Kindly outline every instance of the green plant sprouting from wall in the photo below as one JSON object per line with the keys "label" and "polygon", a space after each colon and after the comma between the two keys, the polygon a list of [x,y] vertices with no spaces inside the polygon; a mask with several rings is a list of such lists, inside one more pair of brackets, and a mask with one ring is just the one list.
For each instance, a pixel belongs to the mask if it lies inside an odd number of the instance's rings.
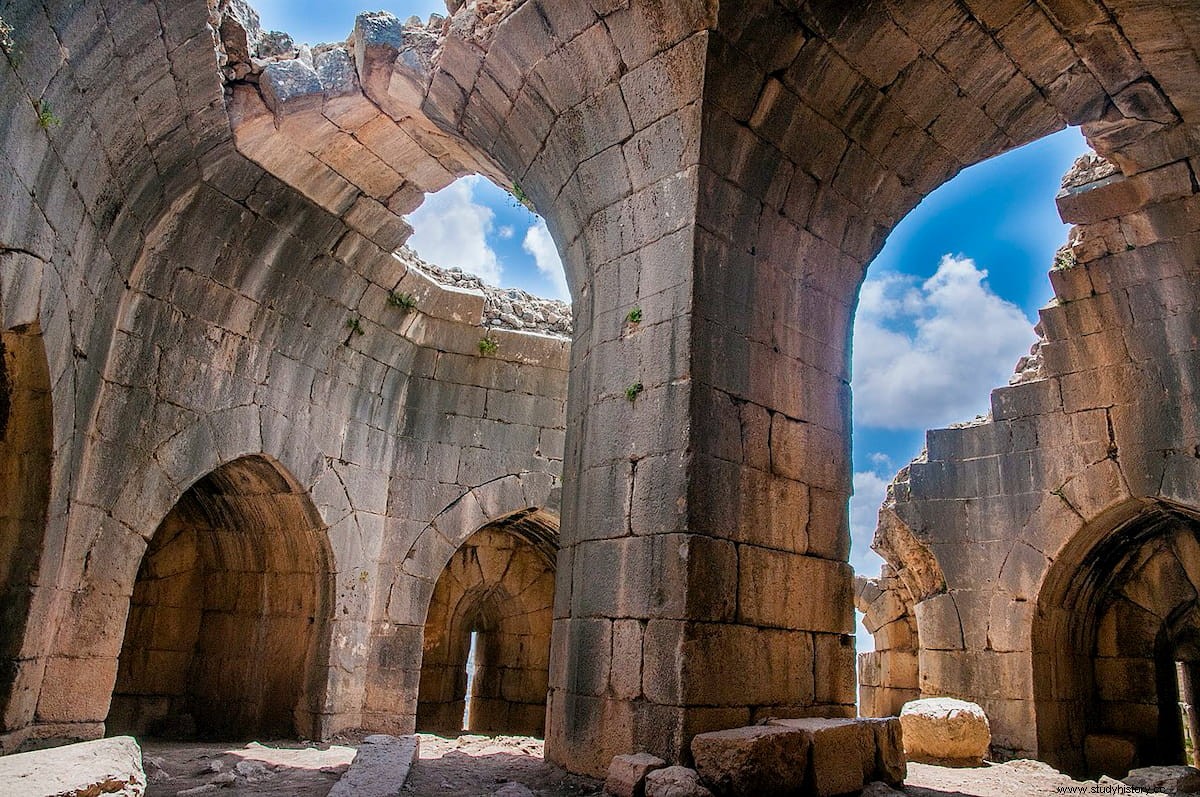
{"label": "green plant sprouting from wall", "polygon": [[644,391],[644,387],[641,382],[637,382],[628,386],[625,390],[625,396],[628,401],[635,402],[639,395]]}
{"label": "green plant sprouting from wall", "polygon": [[499,350],[500,346],[499,342],[489,334],[479,340],[478,347],[481,355],[488,356],[496,354]]}
{"label": "green plant sprouting from wall", "polygon": [[639,307],[634,307],[626,314],[626,322],[630,324],[640,324],[643,318],[643,310]]}
{"label": "green plant sprouting from wall", "polygon": [[1053,267],[1056,270],[1064,270],[1073,268],[1079,264],[1072,249],[1065,247],[1056,252]]}
{"label": "green plant sprouting from wall", "polygon": [[388,299],[388,304],[401,310],[405,313],[411,312],[415,310],[417,306],[416,298],[413,294],[400,292],[394,290],[389,292]]}
{"label": "green plant sprouting from wall", "polygon": [[62,124],[61,119],[55,115],[49,103],[44,100],[40,100],[34,105],[38,115],[38,125],[43,129],[48,129],[52,127],[57,127]]}
{"label": "green plant sprouting from wall", "polygon": [[0,15],[0,50],[2,50],[7,54],[11,55],[14,51],[15,45],[12,35],[14,28],[10,25]]}
{"label": "green plant sprouting from wall", "polygon": [[518,183],[513,182],[510,192],[517,201],[530,212],[536,214],[537,210],[532,201],[526,193]]}
{"label": "green plant sprouting from wall", "polygon": [[360,335],[364,335],[365,331],[362,325],[360,317],[351,317],[346,321],[346,326],[352,334]]}

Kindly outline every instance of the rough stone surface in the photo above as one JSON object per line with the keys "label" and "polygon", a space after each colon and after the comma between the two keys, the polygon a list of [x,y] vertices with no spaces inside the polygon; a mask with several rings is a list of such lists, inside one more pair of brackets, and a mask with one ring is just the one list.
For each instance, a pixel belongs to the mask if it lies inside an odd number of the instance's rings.
{"label": "rough stone surface", "polygon": [[795,793],[807,773],[812,741],[809,736],[792,728],[765,726],[751,726],[729,730],[699,734],[692,741],[691,750],[696,769],[706,783],[720,795],[786,795]]}
{"label": "rough stone surface", "polygon": [[141,749],[132,737],[113,737],[38,751],[0,757],[0,783],[5,791],[30,797],[57,797],[61,795],[119,795],[123,797],[139,797],[145,793],[147,782],[142,766]]}
{"label": "rough stone surface", "polygon": [[610,764],[607,778],[604,785],[604,791],[614,797],[645,797],[645,777],[652,771],[666,767],[666,762],[658,757],[643,753],[615,756]]}
{"label": "rough stone surface", "polygon": [[1143,791],[1170,794],[1189,794],[1200,792],[1200,770],[1189,766],[1153,766],[1131,770],[1121,781],[1128,786]]}
{"label": "rough stone surface", "polygon": [[988,719],[982,708],[976,704],[951,698],[925,698],[906,703],[900,713],[900,722],[903,729],[904,749],[909,759],[925,763],[980,765],[988,753],[991,737]]}
{"label": "rough stone surface", "polygon": [[671,766],[652,771],[645,778],[645,797],[713,797],[713,793],[702,784],[696,771],[682,766]]}
{"label": "rough stone surface", "polygon": [[410,769],[419,756],[419,740],[414,734],[400,738],[379,734],[364,738],[350,767],[329,792],[330,797],[392,797],[403,790]]}
{"label": "rough stone surface", "polygon": [[[4,625],[0,627],[0,749],[103,735],[109,723],[203,730],[215,695],[242,732],[271,727],[319,738],[352,728],[409,733],[418,715],[427,608],[454,553],[482,527],[531,510],[561,516],[550,651],[529,652],[547,666],[547,756],[575,771],[603,775],[614,755],[640,750],[681,762],[694,735],[782,715],[840,717],[854,713],[852,580],[845,506],[850,493],[850,330],[864,270],[898,219],[960,169],[1074,123],[1119,170],[1059,204],[1080,229],[1070,240],[1075,265],[1054,269],[1036,378],[998,389],[983,423],[930,432],[927,455],[898,479],[880,547],[889,563],[872,602],[882,644],[863,705],[886,709],[907,693],[969,696],[990,714],[995,748],[1081,769],[1088,734],[1125,734],[1179,759],[1164,715],[1151,639],[1161,636],[1192,662],[1200,440],[1195,420],[1200,10],[1191,2],[738,3],[592,0],[463,3],[447,21],[361,15],[337,69],[323,69],[322,49],[257,35],[247,12],[224,1],[7,4],[19,57],[0,58],[0,191],[0,316],[10,417],[0,453]],[[393,257],[423,196],[474,172],[520,192],[545,215],[575,298],[571,341],[483,326],[484,298],[437,283]],[[278,679],[255,679],[245,642],[259,628],[286,666]],[[290,61],[304,91],[272,93],[267,70]],[[520,695],[541,676],[522,666]]]}

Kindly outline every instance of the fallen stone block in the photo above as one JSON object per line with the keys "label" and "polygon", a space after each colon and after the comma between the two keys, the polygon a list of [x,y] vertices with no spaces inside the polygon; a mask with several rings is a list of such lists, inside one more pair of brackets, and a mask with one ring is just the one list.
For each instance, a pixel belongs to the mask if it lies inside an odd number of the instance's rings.
{"label": "fallen stone block", "polygon": [[953,766],[980,766],[987,753],[991,741],[990,728],[986,714],[978,704],[951,698],[939,697],[910,701],[903,706],[900,715],[905,750],[910,761]]}
{"label": "fallen stone block", "polygon": [[400,792],[419,753],[419,740],[415,735],[398,737],[379,734],[366,737],[360,746],[349,768],[329,793],[329,797],[393,797]]}
{"label": "fallen stone block", "polygon": [[146,777],[142,767],[140,747],[132,737],[121,736],[43,750],[0,757],[0,791],[24,797],[71,797],[77,795],[116,795],[120,797],[139,797],[145,793]]}
{"label": "fallen stone block", "polygon": [[651,772],[666,767],[666,762],[662,759],[646,753],[615,756],[610,764],[608,775],[604,788],[606,793],[618,797],[645,797],[645,778]]}
{"label": "fallen stone block", "polygon": [[898,786],[907,772],[904,766],[896,766],[898,750],[880,750],[880,744],[897,746],[901,741],[900,733],[889,726],[899,723],[894,719],[803,718],[771,720],[770,725],[793,729],[808,739],[810,763],[805,783],[805,793],[827,797],[858,792],[870,781],[884,780]]}
{"label": "fallen stone block", "polygon": [[1174,766],[1157,766],[1145,767],[1132,770],[1122,781],[1126,785],[1139,791],[1156,792],[1167,794],[1189,794],[1200,792],[1200,770],[1189,766],[1176,765]]}
{"label": "fallen stone block", "polygon": [[673,766],[652,771],[648,774],[645,781],[645,797],[713,797],[713,793],[701,783],[698,773],[694,770],[680,766]]}
{"label": "fallen stone block", "polygon": [[803,783],[808,768],[810,737],[792,728],[771,726],[752,726],[700,734],[693,738],[691,745],[693,760],[700,775],[718,794],[738,797],[756,795],[770,797],[796,794]]}

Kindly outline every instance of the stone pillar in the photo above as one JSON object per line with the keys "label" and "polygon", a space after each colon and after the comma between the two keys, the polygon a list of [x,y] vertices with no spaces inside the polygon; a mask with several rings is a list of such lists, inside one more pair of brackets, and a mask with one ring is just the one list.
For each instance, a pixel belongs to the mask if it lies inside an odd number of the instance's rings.
{"label": "stone pillar", "polygon": [[[546,756],[574,771],[602,774],[614,754],[646,751],[672,761],[689,761],[689,742],[696,733],[746,725],[766,716],[854,716],[852,574],[845,506],[850,492],[848,339],[861,262],[840,250],[846,219],[840,206],[823,213],[837,246],[805,227],[819,180],[769,141],[782,119],[796,113],[794,94],[736,96],[732,72],[750,68],[716,32],[700,32],[627,71],[604,113],[591,108],[588,119],[610,119],[605,129],[626,127],[617,144],[587,159],[548,212],[575,280],[576,337],[573,348]],[[784,124],[807,168],[829,177],[845,141],[829,126]],[[572,236],[574,208],[608,195],[611,203],[579,222],[579,236]],[[526,183],[539,205],[546,192],[535,167]],[[675,93],[664,115],[663,86]],[[657,96],[654,107],[639,105],[638,97]]]}

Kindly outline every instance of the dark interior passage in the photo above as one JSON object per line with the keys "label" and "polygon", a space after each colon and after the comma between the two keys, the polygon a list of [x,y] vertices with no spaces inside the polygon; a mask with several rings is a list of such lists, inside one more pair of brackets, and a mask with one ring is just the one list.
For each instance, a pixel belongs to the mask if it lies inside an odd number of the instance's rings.
{"label": "dark interior passage", "polygon": [[34,325],[0,333],[0,730],[7,730],[32,711],[32,705],[24,704],[36,696],[22,689],[32,662],[23,660],[21,652],[33,591],[37,583],[47,513],[53,448],[52,421],[48,362],[39,329]]}
{"label": "dark interior passage", "polygon": [[[540,736],[544,733],[554,586],[554,557],[557,520],[546,512],[527,510],[481,528],[460,547],[436,583],[426,622],[417,719],[418,730],[502,732]],[[475,638],[472,678],[468,695],[468,659]]]}
{"label": "dark interior passage", "polygon": [[324,640],[329,601],[329,566],[320,519],[309,498],[264,457],[247,457],[221,467],[192,486],[161,523],[141,564],[133,595],[107,732],[231,738],[312,735],[323,692],[317,653]]}
{"label": "dark interior passage", "polygon": [[[1039,736],[1052,761],[1077,774],[1123,776],[1131,767],[1188,763],[1185,745],[1185,709],[1193,672],[1200,660],[1200,525],[1190,512],[1178,507],[1154,504],[1118,524],[1078,564],[1061,599],[1044,600],[1035,630],[1035,681],[1039,694]],[[1065,572],[1069,556],[1056,563]]]}

